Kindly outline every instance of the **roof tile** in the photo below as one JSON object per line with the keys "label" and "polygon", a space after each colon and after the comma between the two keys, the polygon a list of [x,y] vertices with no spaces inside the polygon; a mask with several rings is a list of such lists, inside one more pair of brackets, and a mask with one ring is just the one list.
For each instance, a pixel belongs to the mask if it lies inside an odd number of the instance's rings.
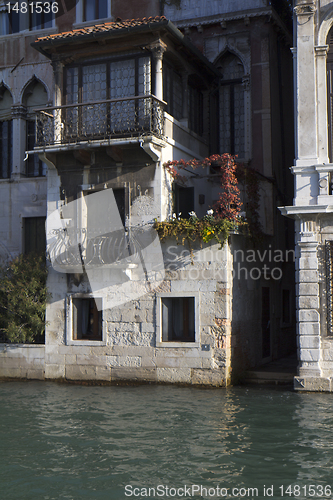
{"label": "roof tile", "polygon": [[132,19],[121,21],[113,22],[109,22],[75,29],[71,31],[54,34],[38,38],[35,43],[39,42],[52,40],[59,39],[59,40],[64,39],[72,38],[93,33],[100,33],[109,31],[111,32],[119,29],[135,27],[148,25],[161,22],[166,20],[166,16],[155,16],[157,17],[152,17],[137,19]]}

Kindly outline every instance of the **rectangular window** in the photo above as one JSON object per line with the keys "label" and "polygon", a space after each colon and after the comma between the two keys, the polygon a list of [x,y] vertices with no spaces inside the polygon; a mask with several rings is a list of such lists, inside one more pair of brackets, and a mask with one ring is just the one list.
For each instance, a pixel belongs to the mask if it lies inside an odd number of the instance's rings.
{"label": "rectangular window", "polygon": [[108,14],[108,4],[107,0],[85,0],[84,3],[84,21],[91,21],[97,19],[102,19],[107,18]]}
{"label": "rectangular window", "polygon": [[194,297],[166,297],[161,298],[162,312],[162,342],[195,342],[195,314],[194,310],[195,306],[195,301]]}
{"label": "rectangular window", "polygon": [[201,91],[193,87],[189,86],[188,90],[189,106],[189,123],[188,127],[194,132],[201,136],[203,132],[203,95]]}
{"label": "rectangular window", "polygon": [[5,179],[10,177],[12,169],[12,120],[5,120],[0,122],[0,159],[1,163],[0,168],[0,178]]}
{"label": "rectangular window", "polygon": [[32,253],[45,254],[46,248],[46,244],[45,217],[30,217],[23,219],[24,245],[24,254],[26,255]]}
{"label": "rectangular window", "polygon": [[[0,35],[7,35],[29,30],[37,30],[49,28],[53,27],[55,15],[49,7],[46,2],[25,2],[26,6],[22,5],[24,2],[18,1],[20,2],[10,2],[10,11],[8,8],[8,2],[4,5],[0,6]],[[42,8],[41,12],[38,11]]]}
{"label": "rectangular window", "polygon": [[177,120],[181,119],[183,115],[183,97],[182,80],[180,75],[176,72],[168,65],[164,64],[163,67],[163,99],[167,104],[165,110],[172,116]]}
{"label": "rectangular window", "polygon": [[72,318],[73,325],[72,323],[73,340],[83,340],[102,341],[102,311],[99,311],[94,298],[73,298],[72,305],[73,305]]}

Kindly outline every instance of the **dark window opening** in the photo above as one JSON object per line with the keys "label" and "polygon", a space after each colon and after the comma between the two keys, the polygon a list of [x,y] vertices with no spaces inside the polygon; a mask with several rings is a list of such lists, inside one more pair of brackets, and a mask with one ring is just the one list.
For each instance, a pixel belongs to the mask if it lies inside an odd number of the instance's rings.
{"label": "dark window opening", "polygon": [[194,132],[201,136],[202,136],[203,132],[203,95],[201,91],[193,87],[189,86],[188,90],[189,102],[189,128]]}
{"label": "dark window opening", "polygon": [[283,290],[282,291],[282,322],[285,324],[289,324],[291,321],[291,317],[290,298],[290,290],[285,289]]}
{"label": "dark window opening", "polygon": [[46,248],[46,244],[45,217],[34,217],[30,218],[23,218],[24,244],[24,254],[26,255],[32,253],[45,254]]}
{"label": "dark window opening", "polygon": [[189,212],[195,211],[194,196],[194,187],[184,187],[177,185],[174,185],[174,189],[175,203],[174,203],[176,215],[181,214],[180,217],[186,219],[190,218]]}
{"label": "dark window opening", "polygon": [[174,298],[161,298],[162,306],[162,342],[195,342],[195,301],[194,297],[180,297]]}
{"label": "dark window opening", "polygon": [[87,340],[102,341],[102,311],[98,311],[96,304],[95,299],[91,298],[73,298],[73,340]]}
{"label": "dark window opening", "polygon": [[0,158],[1,162],[0,171],[0,178],[4,179],[6,178],[10,178],[11,173],[12,169],[12,120],[0,121]]}
{"label": "dark window opening", "polygon": [[121,220],[122,220],[123,226],[125,226],[125,189],[123,188],[115,188],[117,189],[113,189],[113,192],[118,209]]}
{"label": "dark window opening", "polygon": [[262,359],[270,357],[271,350],[270,329],[270,287],[262,287],[262,315],[261,319],[262,327]]}

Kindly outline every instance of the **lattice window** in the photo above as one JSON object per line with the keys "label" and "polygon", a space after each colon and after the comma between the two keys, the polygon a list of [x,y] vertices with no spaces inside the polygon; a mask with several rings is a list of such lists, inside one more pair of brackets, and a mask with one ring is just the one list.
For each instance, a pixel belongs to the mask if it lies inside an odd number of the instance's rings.
{"label": "lattice window", "polygon": [[244,73],[244,68],[239,58],[229,53],[221,58],[217,65],[222,74],[221,86],[219,96],[219,122],[220,126],[219,143],[220,154],[225,153],[236,154],[241,158],[245,156],[245,137],[244,114],[244,90],[242,80]]}

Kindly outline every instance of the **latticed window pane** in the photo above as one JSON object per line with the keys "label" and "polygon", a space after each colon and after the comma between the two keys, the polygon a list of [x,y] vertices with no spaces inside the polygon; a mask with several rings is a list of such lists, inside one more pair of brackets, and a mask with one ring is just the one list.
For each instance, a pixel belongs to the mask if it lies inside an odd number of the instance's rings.
{"label": "latticed window pane", "polygon": [[222,75],[219,97],[220,102],[219,107],[219,114],[220,132],[219,136],[220,148],[220,153],[229,153],[237,155],[241,158],[245,156],[245,138],[244,115],[244,90],[242,80],[244,73],[244,69],[242,64],[238,57],[229,53],[224,56],[217,65]]}
{"label": "latticed window pane", "polygon": [[[66,104],[74,104],[78,103],[79,99],[79,90],[78,79],[79,71],[77,66],[72,68],[67,68],[66,75]],[[63,115],[63,120],[65,127],[65,136],[73,136],[77,135],[78,129],[78,108],[76,107],[65,109]]]}
{"label": "latticed window pane", "polygon": [[[92,103],[96,101],[106,100],[107,96],[107,83],[106,64],[96,64],[94,65],[84,66],[82,69],[82,102],[87,102]],[[82,128],[83,134],[88,136],[92,134],[97,130],[101,133],[106,132],[107,118],[107,105],[104,103],[82,107]]]}
{"label": "latticed window pane", "polygon": [[[117,99],[129,97],[134,97],[136,94],[135,84],[136,80],[135,75],[135,59],[128,59],[126,60],[112,62],[110,65],[110,85],[111,99]],[[128,101],[122,101],[112,104],[111,109],[111,131],[116,132],[123,129],[125,122],[129,129],[134,128],[135,124],[135,102],[132,100]]]}
{"label": "latticed window pane", "polygon": [[167,103],[166,111],[178,120],[182,118],[182,107],[183,103],[182,84],[182,80],[180,75],[167,65],[165,65],[163,69],[163,98]]}

